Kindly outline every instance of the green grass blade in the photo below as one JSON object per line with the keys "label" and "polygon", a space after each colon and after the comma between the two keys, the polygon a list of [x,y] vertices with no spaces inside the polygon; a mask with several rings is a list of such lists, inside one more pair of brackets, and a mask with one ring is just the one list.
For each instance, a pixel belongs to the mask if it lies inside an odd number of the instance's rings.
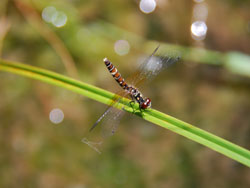
{"label": "green grass blade", "polygon": [[95,24],[90,24],[86,26],[86,32],[94,34],[92,35],[101,39],[105,38],[109,40],[115,41],[120,38],[128,41],[131,46],[137,47],[141,50],[146,54],[151,53],[154,48],[159,44],[161,45],[160,51],[165,52],[169,52],[176,51],[181,54],[181,59],[184,61],[190,62],[189,61],[203,64],[207,64],[224,67],[230,72],[234,74],[238,74],[244,76],[250,77],[250,58],[249,54],[243,54],[245,53],[231,51],[227,52],[221,52],[198,47],[189,47],[181,45],[170,44],[166,43],[160,43],[156,41],[148,40],[134,33],[125,30],[112,24],[111,24],[101,20],[94,23]]}
{"label": "green grass blade", "polygon": [[[138,110],[138,105],[134,105],[135,113],[129,104],[129,100],[124,98],[115,107],[121,109],[125,106],[125,110],[129,112],[134,113],[139,116],[148,121],[165,128],[170,130],[187,138],[203,145],[243,164],[250,167],[250,151],[205,131],[198,128],[192,125],[160,112],[156,110],[152,109],[147,110],[142,113]],[[35,79],[68,89],[105,104],[110,104],[115,96],[115,94],[88,84],[81,82],[59,74],[39,68],[19,63],[10,62],[2,60],[0,60],[0,70],[17,74],[21,75]]]}

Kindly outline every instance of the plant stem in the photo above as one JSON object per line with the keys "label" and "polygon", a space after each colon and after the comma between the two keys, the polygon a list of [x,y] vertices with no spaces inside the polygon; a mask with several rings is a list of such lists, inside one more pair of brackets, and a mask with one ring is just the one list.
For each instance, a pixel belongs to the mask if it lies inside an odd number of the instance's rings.
{"label": "plant stem", "polygon": [[[139,111],[138,105],[134,105],[133,108],[129,105],[129,100],[123,97],[114,107],[125,110],[141,117],[146,120],[162,127],[170,130],[187,138],[203,145],[243,164],[250,167],[250,151],[214,135],[187,123],[153,109],[146,110],[142,112]],[[16,63],[3,60],[0,60],[0,70],[17,74],[35,79],[54,85],[67,89],[85,96],[102,103],[109,105],[117,96],[113,93],[107,91],[85,83],[76,80],[53,72],[39,68],[19,63]]]}

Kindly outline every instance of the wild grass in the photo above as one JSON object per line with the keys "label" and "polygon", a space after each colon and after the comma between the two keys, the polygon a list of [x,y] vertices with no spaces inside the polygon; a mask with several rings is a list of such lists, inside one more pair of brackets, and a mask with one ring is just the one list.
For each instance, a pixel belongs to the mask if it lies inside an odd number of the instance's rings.
{"label": "wild grass", "polygon": [[[128,99],[122,98],[117,106],[116,104],[115,107],[121,110],[125,110],[130,113],[133,113],[138,116],[154,124],[162,127],[172,131],[189,139],[201,144],[238,162],[250,167],[250,151],[219,137],[185,122],[163,113],[154,109],[151,109],[140,112],[138,105],[134,105],[132,109]],[[5,61],[6,60],[0,60],[0,70],[20,75],[45,82],[49,84],[58,86],[80,94],[84,96],[102,103],[109,105],[112,101],[116,95],[113,93],[68,77],[60,74],[36,67],[27,65],[21,63]]]}

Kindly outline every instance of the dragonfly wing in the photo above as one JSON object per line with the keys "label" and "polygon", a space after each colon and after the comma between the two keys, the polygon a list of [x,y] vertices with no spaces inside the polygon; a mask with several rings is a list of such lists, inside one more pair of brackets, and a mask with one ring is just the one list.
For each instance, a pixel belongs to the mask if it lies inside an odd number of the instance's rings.
{"label": "dragonfly wing", "polygon": [[92,126],[89,131],[90,133],[99,123],[100,125],[101,120],[110,112],[113,107],[111,106],[109,106],[100,117]]}
{"label": "dragonfly wing", "polygon": [[91,128],[90,131],[95,130],[93,129],[99,125],[100,130],[98,130],[97,134],[90,132],[82,139],[82,142],[86,144],[97,152],[100,153],[102,152],[100,151],[103,143],[106,138],[112,136],[116,131],[119,124],[119,122],[123,114],[123,111],[117,109],[112,105],[113,106],[109,106],[103,114],[96,122]]}
{"label": "dragonfly wing", "polygon": [[116,131],[118,126],[121,119],[124,114],[124,111],[117,109],[113,107],[110,110],[110,111],[106,116],[101,125],[101,132],[102,136],[104,139],[113,135]]}
{"label": "dragonfly wing", "polygon": [[117,92],[113,99],[111,103],[105,111],[100,117],[92,126],[89,131],[91,132],[92,130],[100,124],[102,131],[102,137],[107,138],[105,137],[111,136],[114,134],[116,130],[119,123],[120,117],[118,116],[121,116],[123,111],[120,110],[116,108],[115,109],[115,105],[119,103],[123,96],[124,97],[128,97],[128,93],[123,90],[118,92]]}
{"label": "dragonfly wing", "polygon": [[143,83],[146,81],[150,81],[154,79],[163,69],[167,68],[176,62],[180,59],[180,55],[179,54],[175,52],[169,53],[167,55],[161,56],[156,56],[155,54],[159,48],[159,45],[154,51],[139,67],[135,74],[133,74],[133,78],[129,80],[131,80],[131,84],[135,86],[135,87],[139,87]]}
{"label": "dragonfly wing", "polygon": [[160,56],[159,56],[153,56],[144,66],[141,71],[141,72],[138,77],[137,81],[135,82],[135,86],[139,85],[141,82],[150,81],[154,79],[162,70],[170,66],[179,60],[179,57]]}
{"label": "dragonfly wing", "polygon": [[127,78],[128,83],[133,84],[137,83],[136,82],[139,78],[139,76],[140,78],[143,70],[144,72],[144,68],[148,63],[153,58],[155,54],[158,50],[160,46],[161,45],[158,45],[151,55],[146,58],[140,65],[138,69],[137,67],[137,70],[132,74],[131,75],[129,78]]}

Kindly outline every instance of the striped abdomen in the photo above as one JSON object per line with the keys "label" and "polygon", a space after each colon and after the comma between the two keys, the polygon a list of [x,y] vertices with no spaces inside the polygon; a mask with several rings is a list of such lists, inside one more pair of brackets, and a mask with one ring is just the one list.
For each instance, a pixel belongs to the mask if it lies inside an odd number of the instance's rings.
{"label": "striped abdomen", "polygon": [[111,74],[118,83],[123,89],[128,90],[128,86],[126,82],[125,83],[124,79],[118,71],[116,67],[106,58],[103,59],[105,60],[103,60],[107,68]]}
{"label": "striped abdomen", "polygon": [[144,109],[152,107],[151,106],[151,100],[148,98],[146,98],[144,99],[140,91],[134,87],[132,86],[128,86],[124,79],[113,64],[106,58],[104,58],[104,62],[107,68],[111,74],[121,87],[129,93],[133,101],[137,101],[135,102],[139,103],[140,109]]}

